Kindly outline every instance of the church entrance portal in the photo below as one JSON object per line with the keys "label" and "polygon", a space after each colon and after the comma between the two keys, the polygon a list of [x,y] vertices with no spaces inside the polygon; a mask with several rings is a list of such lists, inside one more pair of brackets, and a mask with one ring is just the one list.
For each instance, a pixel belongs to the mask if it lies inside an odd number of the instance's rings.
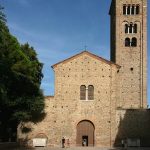
{"label": "church entrance portal", "polygon": [[76,140],[77,146],[94,146],[94,129],[95,131],[93,123],[87,120],[82,120],[84,121],[80,121],[77,126],[77,136]]}

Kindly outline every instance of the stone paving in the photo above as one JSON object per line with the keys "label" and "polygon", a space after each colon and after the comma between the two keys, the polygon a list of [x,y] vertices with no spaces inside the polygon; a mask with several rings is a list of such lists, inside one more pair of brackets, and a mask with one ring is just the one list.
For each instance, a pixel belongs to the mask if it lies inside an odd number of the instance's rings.
{"label": "stone paving", "polygon": [[3,148],[0,148],[0,150],[150,150],[150,147],[145,148],[139,147],[133,147],[135,148],[128,147],[127,149],[123,148],[105,148],[93,147],[95,148],[91,147],[85,147],[87,148],[80,147],[66,148],[51,148],[41,147],[37,147],[35,148],[30,149],[20,148],[11,148],[7,149]]}
{"label": "stone paving", "polygon": [[127,149],[123,148],[125,149],[121,148],[105,148],[93,147],[95,148],[91,147],[93,148],[89,147],[84,148],[82,147],[76,147],[72,148],[35,148],[35,150],[150,150],[150,146],[149,148],[135,147],[134,148],[132,147],[133,148],[129,147]]}

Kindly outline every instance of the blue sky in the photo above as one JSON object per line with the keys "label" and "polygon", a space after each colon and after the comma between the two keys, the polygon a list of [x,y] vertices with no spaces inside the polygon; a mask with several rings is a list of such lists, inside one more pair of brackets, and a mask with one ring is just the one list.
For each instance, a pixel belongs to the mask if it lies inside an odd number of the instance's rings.
{"label": "blue sky", "polygon": [[[44,76],[41,87],[43,90],[45,95],[54,95],[54,73],[51,67],[54,64],[84,50],[85,44],[88,50],[93,53],[103,57],[109,60],[110,54],[110,22],[108,14],[111,0],[0,0],[0,4],[5,7],[5,14],[6,12],[8,22],[7,23],[11,33],[16,36],[20,43],[25,43],[27,42],[36,49],[36,51],[41,62],[45,64],[43,70]],[[148,49],[150,48],[150,41],[149,43],[150,31],[149,29],[150,25],[150,14],[148,14]],[[148,93],[150,93],[150,77],[148,79]],[[148,56],[150,61],[150,52],[148,51]],[[148,61],[148,70],[150,69],[150,65]],[[150,8],[150,3],[148,3],[148,8]],[[150,94],[148,94],[148,100],[150,98]]]}

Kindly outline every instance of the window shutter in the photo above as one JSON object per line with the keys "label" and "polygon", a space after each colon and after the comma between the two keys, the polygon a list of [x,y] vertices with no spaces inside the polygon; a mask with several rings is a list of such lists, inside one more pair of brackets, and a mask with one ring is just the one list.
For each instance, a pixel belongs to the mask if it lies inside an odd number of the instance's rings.
{"label": "window shutter", "polygon": [[80,88],[80,100],[86,100],[86,86],[85,85],[81,85]]}
{"label": "window shutter", "polygon": [[94,100],[94,86],[93,85],[89,85],[88,88],[88,100]]}

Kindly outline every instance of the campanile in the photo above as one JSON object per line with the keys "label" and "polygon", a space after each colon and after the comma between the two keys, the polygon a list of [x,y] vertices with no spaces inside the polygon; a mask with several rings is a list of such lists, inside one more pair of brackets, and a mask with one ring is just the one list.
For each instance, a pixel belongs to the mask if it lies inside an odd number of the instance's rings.
{"label": "campanile", "polygon": [[118,73],[118,79],[119,79],[117,87],[118,89],[118,106],[124,108],[147,108],[147,0],[112,0],[110,11],[111,27],[111,60],[121,66],[121,68]]}

